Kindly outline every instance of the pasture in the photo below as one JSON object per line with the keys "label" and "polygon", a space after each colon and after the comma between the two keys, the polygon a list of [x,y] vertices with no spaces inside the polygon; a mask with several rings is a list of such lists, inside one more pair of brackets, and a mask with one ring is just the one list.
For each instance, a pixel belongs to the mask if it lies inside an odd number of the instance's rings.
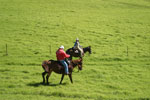
{"label": "pasture", "polygon": [[[53,100],[112,100],[116,99],[127,100],[150,100],[150,0],[76,0],[0,0],[0,100]],[[78,36],[80,43],[83,47],[91,46],[92,50],[92,55],[85,54],[83,61],[83,70],[79,72],[75,69],[72,76],[75,83],[71,84],[68,76],[65,76],[62,85],[58,85],[62,75],[52,73],[49,79],[50,85],[42,85],[42,75],[43,70],[41,64],[43,60],[56,59],[55,53],[60,45],[64,45],[66,50],[74,45],[75,40]],[[6,50],[6,43],[7,45],[7,53]]]}

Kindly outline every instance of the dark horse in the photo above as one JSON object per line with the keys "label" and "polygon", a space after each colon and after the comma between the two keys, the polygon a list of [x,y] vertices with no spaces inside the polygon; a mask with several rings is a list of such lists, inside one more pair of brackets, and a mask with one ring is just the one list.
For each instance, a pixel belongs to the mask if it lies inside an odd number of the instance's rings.
{"label": "dark horse", "polygon": [[[48,80],[50,75],[51,75],[52,71],[56,72],[54,73],[62,74],[61,80],[60,83],[61,84],[64,77],[65,73],[64,67],[57,61],[51,60],[45,60],[44,62],[43,60],[42,66],[44,70],[43,74],[42,72],[43,82],[44,85],[45,81],[45,74],[47,74],[46,78],[47,84],[49,84]],[[81,58],[77,60],[71,60],[68,67],[69,69],[69,74],[70,72],[69,76],[71,83],[73,83],[72,76],[73,69],[77,66],[78,66],[78,69],[81,70],[82,70],[82,59]]]}
{"label": "dark horse", "polygon": [[[69,58],[71,61],[72,57],[80,57],[80,51],[76,49],[70,48],[68,49],[67,49],[66,53],[70,55],[70,58]],[[89,52],[90,55],[91,53],[91,46],[89,46],[84,48],[83,49],[83,53]]]}

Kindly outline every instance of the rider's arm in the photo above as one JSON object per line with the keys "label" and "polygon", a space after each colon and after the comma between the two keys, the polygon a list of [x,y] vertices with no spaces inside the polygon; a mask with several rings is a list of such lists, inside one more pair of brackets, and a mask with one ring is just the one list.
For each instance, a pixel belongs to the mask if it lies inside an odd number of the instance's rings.
{"label": "rider's arm", "polygon": [[69,55],[64,52],[63,51],[63,55],[65,58],[69,58],[71,56]]}

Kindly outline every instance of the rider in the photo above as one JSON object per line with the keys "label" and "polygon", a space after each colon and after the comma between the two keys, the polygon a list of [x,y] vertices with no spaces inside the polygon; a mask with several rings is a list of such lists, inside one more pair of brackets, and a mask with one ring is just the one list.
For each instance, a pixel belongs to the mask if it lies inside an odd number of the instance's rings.
{"label": "rider", "polygon": [[65,74],[69,74],[68,68],[68,64],[66,63],[65,58],[69,58],[71,56],[67,54],[66,54],[64,50],[64,46],[62,44],[56,52],[56,54],[57,60],[61,62],[61,63],[65,68]]}
{"label": "rider", "polygon": [[83,50],[79,42],[79,40],[80,39],[76,38],[76,41],[74,45],[73,49],[77,49],[81,52],[80,57],[84,56],[83,55]]}

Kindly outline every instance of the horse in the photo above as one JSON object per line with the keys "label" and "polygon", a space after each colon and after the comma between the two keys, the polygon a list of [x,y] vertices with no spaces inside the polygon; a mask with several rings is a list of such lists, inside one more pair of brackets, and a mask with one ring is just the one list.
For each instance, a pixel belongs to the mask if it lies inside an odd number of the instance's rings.
{"label": "horse", "polygon": [[[47,74],[46,78],[47,84],[49,84],[48,80],[50,76],[53,71],[58,74],[62,74],[61,80],[60,83],[61,85],[65,74],[65,71],[63,65],[61,65],[59,61],[51,60],[46,60],[42,62],[42,67],[44,70],[44,72],[42,74],[43,80],[43,84],[45,84],[45,74]],[[71,83],[73,83],[72,76],[73,69],[77,66],[78,66],[78,69],[81,70],[82,70],[82,59],[81,58],[76,60],[71,60],[68,67],[69,71],[69,74],[68,75],[70,79]]]}
{"label": "horse", "polygon": [[[66,53],[70,55],[69,59],[72,60],[72,57],[81,57],[80,53],[82,53],[77,49],[70,48],[66,50]],[[84,53],[89,52],[90,55],[92,53],[91,48],[91,46],[89,46],[84,48],[83,49],[83,56],[84,54]]]}

